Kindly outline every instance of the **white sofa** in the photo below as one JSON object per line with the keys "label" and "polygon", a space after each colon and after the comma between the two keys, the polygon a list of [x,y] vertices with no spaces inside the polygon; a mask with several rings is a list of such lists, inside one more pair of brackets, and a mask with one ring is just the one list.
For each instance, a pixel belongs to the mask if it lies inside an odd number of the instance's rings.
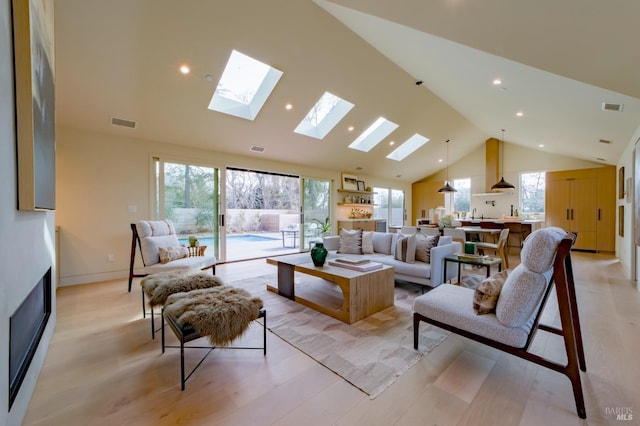
{"label": "white sofa", "polygon": [[373,254],[342,254],[337,252],[340,242],[340,236],[323,236],[324,247],[329,251],[329,259],[342,256],[349,257],[363,256],[373,261],[394,267],[394,273],[395,279],[428,286],[435,287],[456,276],[455,268],[449,269],[446,279],[443,275],[444,271],[444,257],[461,251],[461,243],[453,242],[450,237],[440,237],[438,245],[430,250],[431,262],[427,263],[421,261],[407,262],[396,259],[396,248],[398,239],[401,233],[393,233],[373,232]]}

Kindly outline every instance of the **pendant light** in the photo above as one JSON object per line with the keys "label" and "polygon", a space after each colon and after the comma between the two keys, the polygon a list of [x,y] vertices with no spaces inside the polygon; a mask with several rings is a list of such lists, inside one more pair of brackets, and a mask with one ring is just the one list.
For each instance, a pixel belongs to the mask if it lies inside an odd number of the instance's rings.
{"label": "pendant light", "polygon": [[[508,189],[514,189],[515,187],[514,185],[506,181],[502,174],[500,181],[499,181],[491,187],[491,191],[502,191]],[[500,164],[501,172],[504,173],[503,168],[503,156],[504,134],[505,130],[501,128],[502,134],[502,140],[500,144],[500,148],[499,152],[500,156]]]}
{"label": "pendant light", "polygon": [[451,186],[449,182],[448,169],[448,146],[449,140],[448,140],[444,143],[446,143],[446,178],[445,185],[437,191],[440,193],[445,193],[458,192],[455,188]]}

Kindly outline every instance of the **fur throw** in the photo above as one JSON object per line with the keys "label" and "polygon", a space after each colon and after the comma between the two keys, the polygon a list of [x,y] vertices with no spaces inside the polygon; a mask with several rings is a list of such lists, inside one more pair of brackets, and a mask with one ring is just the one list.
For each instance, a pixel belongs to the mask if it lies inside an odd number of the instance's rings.
{"label": "fur throw", "polygon": [[224,282],[220,278],[209,273],[198,270],[179,270],[177,271],[161,272],[147,276],[141,280],[141,286],[148,297],[150,306],[159,306],[163,305],[171,294],[224,285]]}
{"label": "fur throw", "polygon": [[227,345],[246,331],[251,321],[256,320],[263,305],[261,298],[253,297],[245,290],[229,286],[216,287],[196,290],[185,293],[177,293],[168,297],[164,310],[164,314],[175,318],[180,325],[190,324],[202,336],[208,336],[212,345],[222,346]]}

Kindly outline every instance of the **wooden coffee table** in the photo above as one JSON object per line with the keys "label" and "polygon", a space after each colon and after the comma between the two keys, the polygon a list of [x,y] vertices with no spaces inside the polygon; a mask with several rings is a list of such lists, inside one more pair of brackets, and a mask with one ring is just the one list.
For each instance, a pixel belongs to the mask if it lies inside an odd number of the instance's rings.
{"label": "wooden coffee table", "polygon": [[[316,267],[311,261],[309,253],[268,258],[267,263],[278,266],[278,280],[277,287],[267,284],[267,289],[346,323],[351,324],[367,317],[386,308],[394,305],[394,274],[393,267],[385,265],[380,269],[364,272],[356,271],[341,267],[331,266],[326,263],[321,267]],[[302,277],[296,285],[295,278],[296,272],[323,279],[306,281]]]}

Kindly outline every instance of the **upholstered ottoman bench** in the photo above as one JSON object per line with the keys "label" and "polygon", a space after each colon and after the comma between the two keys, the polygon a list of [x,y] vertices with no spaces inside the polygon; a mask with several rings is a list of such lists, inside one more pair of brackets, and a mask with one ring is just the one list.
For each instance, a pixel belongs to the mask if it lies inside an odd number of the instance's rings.
{"label": "upholstered ottoman bench", "polygon": [[[261,299],[252,296],[245,290],[223,285],[214,287],[177,293],[168,296],[162,312],[164,320],[162,326],[162,353],[167,348],[180,348],[181,389],[185,390],[185,383],[211,352],[216,348],[235,349],[263,349],[263,355],[266,355],[266,313]],[[263,318],[263,347],[243,347],[229,346],[234,340],[242,335],[248,328],[251,322],[259,318]],[[185,378],[184,350],[189,348],[210,349]],[[180,342],[180,346],[169,346],[165,344],[165,321]],[[208,337],[211,346],[186,346],[184,344],[203,337]]]}
{"label": "upholstered ottoman bench", "polygon": [[154,308],[162,307],[169,296],[176,293],[192,291],[198,289],[209,288],[223,285],[222,280],[218,277],[209,273],[196,269],[190,270],[180,270],[156,273],[145,277],[141,280],[143,313],[146,311],[145,296],[147,297],[150,309],[152,338],[155,338],[155,333]]}

